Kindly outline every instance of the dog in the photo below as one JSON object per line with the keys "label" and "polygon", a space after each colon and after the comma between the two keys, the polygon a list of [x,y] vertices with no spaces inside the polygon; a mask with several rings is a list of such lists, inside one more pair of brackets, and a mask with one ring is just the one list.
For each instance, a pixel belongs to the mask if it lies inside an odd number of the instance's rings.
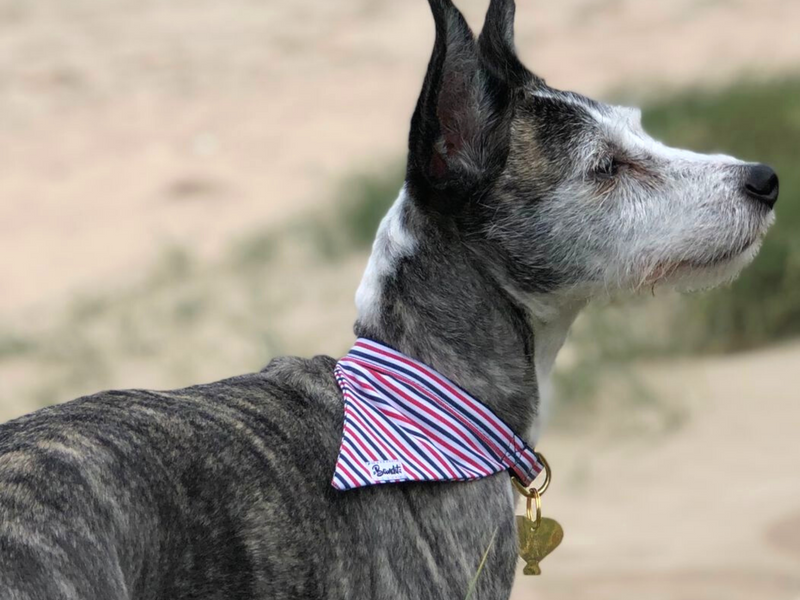
{"label": "dog", "polygon": [[[11,600],[161,600],[508,598],[514,578],[517,546],[511,478],[501,473],[471,481],[396,483],[339,492],[330,483],[342,439],[343,403],[332,357],[276,358],[261,372],[174,391],[109,391],[38,411],[0,427],[0,598]],[[594,297],[656,286],[695,290],[727,282],[753,259],[773,218],[779,179],[768,166],[669,148],[651,139],[640,126],[640,113],[553,89],[519,62],[513,43],[514,0],[491,0],[483,30],[477,39],[451,0],[429,0],[436,26],[435,45],[411,124],[406,182],[398,199],[382,222],[357,296],[356,336],[382,342],[434,369],[482,402],[533,447],[550,410],[548,377],[575,315]]]}

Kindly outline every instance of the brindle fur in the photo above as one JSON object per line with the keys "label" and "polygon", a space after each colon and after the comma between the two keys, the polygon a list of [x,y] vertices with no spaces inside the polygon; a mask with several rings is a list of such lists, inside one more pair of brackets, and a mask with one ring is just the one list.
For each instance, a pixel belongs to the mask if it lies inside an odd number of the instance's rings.
{"label": "brindle fur", "polygon": [[[11,600],[104,600],[457,599],[494,600],[509,597],[515,570],[516,543],[513,494],[507,473],[473,482],[387,485],[337,493],[330,485],[342,430],[343,406],[330,357],[275,359],[261,372],[175,391],[109,391],[40,411],[0,426],[0,598]],[[482,36],[477,41],[451,0],[429,0],[436,24],[436,43],[412,124],[406,187],[380,229],[358,298],[357,335],[378,339],[430,365],[483,401],[534,445],[546,413],[546,376],[574,317],[589,298],[611,287],[632,288],[655,277],[716,283],[733,275],[751,259],[772,217],[765,190],[758,202],[743,191],[750,167],[727,157],[702,157],[660,147],[641,132],[634,114],[551,88],[521,65],[513,49],[513,0],[492,0]],[[683,218],[693,198],[703,210]],[[619,156],[613,167],[604,166],[613,152]],[[716,228],[701,221],[710,213]]]}
{"label": "brindle fur", "polygon": [[0,434],[0,587],[2,599],[169,600],[190,599],[438,598],[463,597],[489,538],[476,525],[489,516],[500,542],[478,587],[479,597],[497,598],[508,592],[513,576],[513,549],[504,541],[515,536],[507,477],[473,484],[400,485],[339,493],[330,484],[342,426],[342,401],[332,373],[334,361],[328,357],[275,359],[263,372],[170,392],[131,391],[102,393],[43,410],[4,425]]}

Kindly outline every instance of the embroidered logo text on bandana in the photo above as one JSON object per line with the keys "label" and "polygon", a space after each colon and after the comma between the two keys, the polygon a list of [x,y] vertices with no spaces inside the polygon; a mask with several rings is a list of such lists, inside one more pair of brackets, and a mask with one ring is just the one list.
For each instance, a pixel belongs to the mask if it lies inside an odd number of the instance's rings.
{"label": "embroidered logo text on bandana", "polygon": [[342,442],[332,482],[335,488],[341,490],[392,482],[417,481],[469,480],[481,478],[510,469],[527,486],[543,469],[533,450],[487,407],[431,368],[382,344],[362,338],[336,366],[335,375],[344,397],[344,425]]}

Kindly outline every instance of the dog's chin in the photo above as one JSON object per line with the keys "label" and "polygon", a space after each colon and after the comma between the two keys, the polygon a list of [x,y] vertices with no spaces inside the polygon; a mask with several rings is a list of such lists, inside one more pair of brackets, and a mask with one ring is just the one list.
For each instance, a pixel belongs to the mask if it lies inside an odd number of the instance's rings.
{"label": "dog's chin", "polygon": [[666,263],[662,269],[662,276],[652,283],[654,285],[665,285],[678,291],[685,292],[692,292],[706,290],[733,282],[745,268],[755,259],[761,246],[762,237],[760,236],[737,248],[721,252],[717,255],[700,260],[683,260],[670,264]]}

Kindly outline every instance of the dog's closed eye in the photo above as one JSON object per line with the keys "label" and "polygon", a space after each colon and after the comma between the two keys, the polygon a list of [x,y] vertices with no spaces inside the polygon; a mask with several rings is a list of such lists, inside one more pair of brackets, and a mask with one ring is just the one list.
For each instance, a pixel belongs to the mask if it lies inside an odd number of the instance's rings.
{"label": "dog's closed eye", "polygon": [[623,163],[614,155],[607,155],[600,160],[595,166],[593,170],[593,175],[599,179],[604,180],[610,180],[617,176]]}

